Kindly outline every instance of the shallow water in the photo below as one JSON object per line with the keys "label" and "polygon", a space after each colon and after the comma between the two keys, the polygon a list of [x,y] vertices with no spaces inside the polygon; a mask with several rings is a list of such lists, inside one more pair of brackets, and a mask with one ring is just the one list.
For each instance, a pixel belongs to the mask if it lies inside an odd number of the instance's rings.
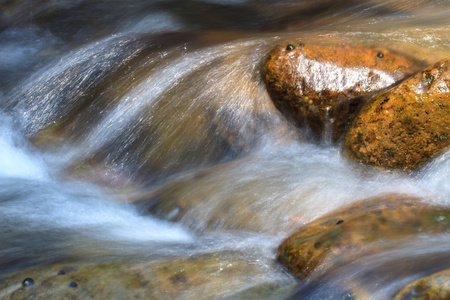
{"label": "shallow water", "polygon": [[[156,261],[228,251],[244,265],[257,267],[258,275],[223,279],[231,284],[218,294],[206,294],[204,298],[239,297],[239,292],[261,285],[282,282],[285,287],[298,282],[276,265],[275,257],[278,244],[300,226],[333,210],[358,200],[387,193],[408,193],[445,206],[450,205],[450,152],[446,152],[412,175],[380,171],[351,162],[326,137],[319,142],[311,139],[309,131],[295,128],[275,108],[265,88],[263,66],[268,53],[276,44],[294,41],[322,45],[369,45],[401,52],[426,66],[450,55],[450,4],[446,1],[317,1],[267,3],[263,1],[136,1],[9,1],[2,9],[0,59],[0,221],[4,229],[0,233],[0,274],[34,265],[43,266],[56,262],[137,259]],[[335,287],[361,284],[377,299],[385,299],[411,278],[445,267],[450,267],[448,234],[416,237],[402,242],[405,246],[379,256],[365,257],[351,264],[323,272],[284,295],[312,299],[336,298]],[[391,274],[390,281],[374,274]],[[389,266],[398,261],[398,268]]]}

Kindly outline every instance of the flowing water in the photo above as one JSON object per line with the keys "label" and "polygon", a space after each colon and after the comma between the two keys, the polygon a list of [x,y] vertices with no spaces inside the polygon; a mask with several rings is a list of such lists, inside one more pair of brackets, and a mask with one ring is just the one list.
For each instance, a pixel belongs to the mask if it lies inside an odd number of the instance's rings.
{"label": "flowing water", "polygon": [[[335,287],[342,284],[351,285],[357,278],[377,300],[389,297],[410,278],[440,267],[450,267],[450,234],[425,235],[398,242],[404,246],[389,252],[364,258],[321,275],[321,284],[296,281],[276,263],[276,250],[280,242],[300,226],[335,209],[364,198],[395,192],[416,195],[436,204],[450,206],[450,152],[446,152],[419,171],[409,174],[381,171],[352,163],[341,152],[341,148],[326,137],[320,142],[311,139],[307,130],[295,128],[275,109],[265,88],[263,69],[268,52],[278,44],[293,41],[323,45],[363,45],[389,48],[406,54],[426,66],[450,55],[450,3],[446,1],[275,1],[99,1],[24,1],[0,1],[0,223],[0,275],[29,266],[45,266],[56,262],[142,259],[146,261],[167,261],[206,254],[227,253],[249,270],[238,274],[222,274],[221,289],[205,289],[203,298],[246,297],[245,291],[253,287],[277,285],[283,294],[264,293],[262,298],[300,297],[298,291],[308,299],[336,298]],[[372,273],[390,274],[387,279]],[[372,271],[365,273],[356,264]]]}

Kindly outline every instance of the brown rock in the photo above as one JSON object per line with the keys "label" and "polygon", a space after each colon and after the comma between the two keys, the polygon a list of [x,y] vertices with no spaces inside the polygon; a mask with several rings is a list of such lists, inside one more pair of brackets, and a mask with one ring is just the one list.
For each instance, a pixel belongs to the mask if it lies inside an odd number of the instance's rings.
{"label": "brown rock", "polygon": [[419,279],[403,288],[394,298],[396,300],[400,300],[427,299],[450,299],[450,268],[442,271],[438,272],[426,277]]}
{"label": "brown rock", "polygon": [[[128,181],[141,183],[160,179],[178,172],[209,166],[245,155],[257,147],[265,135],[285,135],[290,125],[278,112],[267,93],[261,77],[261,59],[265,52],[262,48],[256,55],[254,46],[246,45],[231,51],[226,47],[203,51],[210,54],[199,61],[193,49],[213,45],[217,40],[210,40],[212,34],[142,36],[123,51],[135,47],[142,50],[134,57],[122,53],[127,59],[118,64],[106,55],[104,59],[110,67],[99,74],[93,73],[92,80],[80,80],[87,77],[72,71],[67,87],[61,91],[56,91],[48,84],[37,82],[17,97],[17,101],[25,99],[23,106],[32,115],[45,115],[45,117],[31,119],[35,123],[30,130],[30,138],[37,147],[48,149],[58,148],[68,143],[89,145],[67,169],[68,175],[90,180],[100,177],[99,173],[108,174],[95,182],[116,187],[116,180],[110,174],[132,178]],[[180,80],[164,79],[177,68],[179,63],[190,66],[173,75]],[[186,42],[190,50],[174,50],[175,45]],[[89,59],[83,59],[83,66],[88,69]],[[114,130],[108,130],[118,124],[123,124]],[[31,93],[32,97],[25,97],[26,93]],[[159,54],[168,52],[163,58]],[[59,77],[57,73],[49,79]]]}
{"label": "brown rock", "polygon": [[282,264],[298,277],[304,279],[310,275],[315,269],[319,267],[323,270],[335,265],[352,261],[362,256],[383,251],[392,248],[398,239],[411,235],[430,233],[445,232],[449,230],[450,209],[446,208],[429,206],[421,202],[420,199],[405,195],[389,195],[376,198],[368,199],[343,208],[316,220],[302,228],[282,243],[279,248],[278,257]]}
{"label": "brown rock", "polygon": [[372,165],[392,169],[413,170],[429,159],[437,155],[450,145],[450,58],[446,58],[427,68],[393,88],[374,97],[363,109],[353,123],[345,138],[345,148],[349,156],[361,162]]}
{"label": "brown rock", "polygon": [[[174,258],[162,261],[134,260],[107,262],[84,262],[72,263],[77,267],[70,266],[70,272],[60,272],[68,269],[67,265],[59,264],[44,266],[31,267],[0,277],[0,298],[5,300],[22,299],[211,299],[222,298],[243,288],[267,284],[267,266],[249,261],[240,253],[222,252],[192,256],[187,258]],[[279,292],[289,292],[289,287],[294,288],[291,280],[279,281]],[[34,286],[27,287],[22,284],[25,278],[30,278],[34,280]]]}
{"label": "brown rock", "polygon": [[347,125],[354,117],[364,102],[364,96],[380,90],[393,84],[414,72],[417,68],[413,61],[384,49],[374,49],[361,47],[341,46],[311,46],[300,44],[284,44],[274,49],[271,53],[265,67],[267,88],[277,108],[290,119],[300,126],[308,125],[316,136],[322,136],[328,123],[332,122],[332,136],[335,141],[339,138]]}

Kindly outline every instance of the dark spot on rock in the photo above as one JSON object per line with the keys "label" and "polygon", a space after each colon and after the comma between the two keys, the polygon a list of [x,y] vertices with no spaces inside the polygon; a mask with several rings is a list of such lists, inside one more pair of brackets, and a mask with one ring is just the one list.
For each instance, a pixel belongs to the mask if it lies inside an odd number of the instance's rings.
{"label": "dark spot on rock", "polygon": [[386,223],[387,221],[387,219],[383,217],[378,217],[377,220],[381,223]]}
{"label": "dark spot on rock", "polygon": [[429,114],[428,111],[426,111],[424,112],[428,115]]}
{"label": "dark spot on rock", "polygon": [[78,269],[78,267],[70,266],[66,266],[62,267],[58,272],[58,275],[64,275],[71,272],[79,270]]}
{"label": "dark spot on rock", "polygon": [[286,48],[287,51],[291,51],[295,49],[295,46],[291,44],[288,44]]}
{"label": "dark spot on rock", "polygon": [[27,278],[23,280],[22,285],[25,287],[30,287],[34,285],[34,280],[31,278]]}
{"label": "dark spot on rock", "polygon": [[314,248],[316,249],[320,249],[321,245],[322,247],[322,242],[318,241],[314,243]]}
{"label": "dark spot on rock", "polygon": [[382,58],[384,57],[384,54],[380,52],[377,54],[377,57]]}
{"label": "dark spot on rock", "polygon": [[179,272],[170,277],[171,282],[176,285],[179,284],[189,284],[189,282],[186,276],[183,272]]}
{"label": "dark spot on rock", "polygon": [[383,100],[380,105],[380,107],[381,109],[383,105],[389,101],[389,98],[387,98]]}
{"label": "dark spot on rock", "polygon": [[340,221],[337,221],[336,225],[338,225],[344,222],[343,220],[338,220]]}
{"label": "dark spot on rock", "polygon": [[423,227],[422,226],[422,222],[419,220],[416,221],[411,223],[412,227],[417,228]]}
{"label": "dark spot on rock", "polygon": [[75,282],[70,282],[69,286],[73,288],[79,287],[77,286],[79,285]]}

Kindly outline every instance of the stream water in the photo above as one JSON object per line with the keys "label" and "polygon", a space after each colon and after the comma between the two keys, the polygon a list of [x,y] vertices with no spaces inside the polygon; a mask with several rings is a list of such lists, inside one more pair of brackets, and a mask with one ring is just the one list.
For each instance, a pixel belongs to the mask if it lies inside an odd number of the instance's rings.
{"label": "stream water", "polygon": [[[268,52],[279,43],[298,41],[320,45],[363,45],[384,47],[404,53],[426,66],[450,55],[450,2],[446,1],[275,1],[139,1],[42,1],[0,1],[0,258],[0,276],[31,266],[44,266],[59,262],[138,260],[160,262],[207,254],[226,253],[245,269],[241,274],[221,272],[221,289],[205,289],[200,298],[250,297],[244,292],[255,287],[272,286],[261,298],[281,298],[334,299],[333,286],[361,279],[376,299],[388,298],[412,276],[443,266],[450,267],[450,234],[426,235],[403,241],[404,248],[354,262],[381,274],[391,274],[387,279],[364,273],[350,265],[330,271],[319,283],[298,282],[275,262],[279,243],[302,225],[333,210],[361,199],[393,192],[420,196],[436,204],[450,206],[450,152],[446,152],[413,174],[384,172],[356,164],[342,154],[340,145],[333,144],[326,135],[319,143],[310,138],[308,131],[294,127],[276,110],[265,88],[263,68]],[[183,294],[182,298],[198,298],[198,294]],[[284,292],[275,295],[273,285]],[[209,277],[205,274],[204,285],[208,286]]]}

